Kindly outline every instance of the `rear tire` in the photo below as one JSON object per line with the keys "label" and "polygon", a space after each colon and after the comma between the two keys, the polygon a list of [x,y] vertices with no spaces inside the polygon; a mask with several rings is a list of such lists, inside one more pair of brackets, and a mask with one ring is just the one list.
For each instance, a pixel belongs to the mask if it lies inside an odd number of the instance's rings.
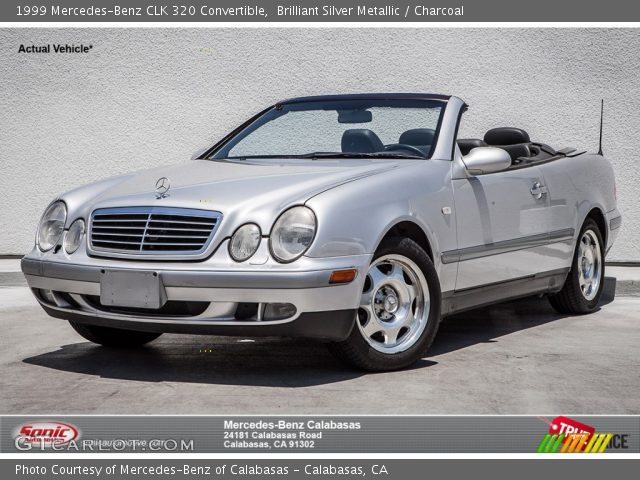
{"label": "rear tire", "polygon": [[562,288],[559,292],[548,297],[551,306],[558,312],[564,314],[584,314],[592,312],[597,306],[603,291],[605,267],[604,260],[604,243],[599,227],[593,219],[587,218],[580,232],[575,250],[571,269]]}
{"label": "rear tire", "polygon": [[133,348],[141,346],[150,342],[159,337],[162,333],[145,332],[88,325],[71,321],[70,324],[74,330],[88,341],[108,347],[125,348]]}
{"label": "rear tire", "polygon": [[345,341],[330,344],[330,348],[335,355],[351,366],[368,371],[389,371],[407,367],[423,357],[434,340],[440,320],[441,294],[437,273],[429,256],[416,242],[408,238],[393,237],[383,241],[374,256],[365,281],[361,302],[351,334]]}

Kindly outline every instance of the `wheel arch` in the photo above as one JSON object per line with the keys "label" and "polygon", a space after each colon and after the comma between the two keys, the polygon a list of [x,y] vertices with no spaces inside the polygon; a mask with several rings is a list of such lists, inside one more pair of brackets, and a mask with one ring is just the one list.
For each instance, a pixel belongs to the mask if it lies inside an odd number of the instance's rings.
{"label": "wheel arch", "polygon": [[409,238],[416,242],[421,248],[423,248],[431,260],[434,261],[432,245],[424,229],[416,223],[410,220],[401,220],[390,226],[378,242],[376,250],[385,239],[396,236]]}
{"label": "wheel arch", "polygon": [[606,219],[602,210],[598,207],[593,207],[588,213],[582,223],[581,228],[584,223],[587,219],[591,219],[595,221],[599,228],[603,239],[603,249],[606,249],[608,233]]}

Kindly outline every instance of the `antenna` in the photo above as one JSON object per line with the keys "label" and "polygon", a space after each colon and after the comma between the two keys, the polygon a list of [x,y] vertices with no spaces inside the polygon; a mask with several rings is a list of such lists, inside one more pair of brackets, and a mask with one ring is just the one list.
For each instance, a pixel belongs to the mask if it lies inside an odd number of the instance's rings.
{"label": "antenna", "polygon": [[599,146],[598,155],[603,156],[602,145],[603,124],[603,109],[604,101],[602,98],[601,103],[601,114],[600,123],[599,142]]}

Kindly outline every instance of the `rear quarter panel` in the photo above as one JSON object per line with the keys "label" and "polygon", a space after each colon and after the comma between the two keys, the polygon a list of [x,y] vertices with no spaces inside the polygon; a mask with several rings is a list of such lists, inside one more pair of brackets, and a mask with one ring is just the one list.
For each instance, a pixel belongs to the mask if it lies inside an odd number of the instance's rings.
{"label": "rear quarter panel", "polygon": [[[604,157],[594,154],[585,154],[572,158],[563,158],[540,165],[549,191],[550,209],[550,231],[556,231],[568,228],[573,228],[575,232],[573,242],[553,244],[554,249],[549,259],[555,263],[556,268],[570,266],[572,261],[575,243],[580,230],[589,212],[594,208],[599,209],[606,219],[607,213],[616,209],[614,172],[610,162]],[[607,231],[602,233],[610,240],[607,224]]]}

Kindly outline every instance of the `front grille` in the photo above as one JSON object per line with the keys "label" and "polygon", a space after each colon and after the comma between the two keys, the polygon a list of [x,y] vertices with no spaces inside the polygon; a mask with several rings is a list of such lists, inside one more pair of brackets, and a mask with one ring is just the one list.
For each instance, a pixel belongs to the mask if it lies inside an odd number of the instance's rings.
{"label": "front grille", "polygon": [[194,255],[203,253],[210,242],[221,219],[221,213],[205,210],[159,207],[124,207],[97,209],[91,214],[90,235],[90,246],[93,251],[106,253],[149,256],[150,255]]}

